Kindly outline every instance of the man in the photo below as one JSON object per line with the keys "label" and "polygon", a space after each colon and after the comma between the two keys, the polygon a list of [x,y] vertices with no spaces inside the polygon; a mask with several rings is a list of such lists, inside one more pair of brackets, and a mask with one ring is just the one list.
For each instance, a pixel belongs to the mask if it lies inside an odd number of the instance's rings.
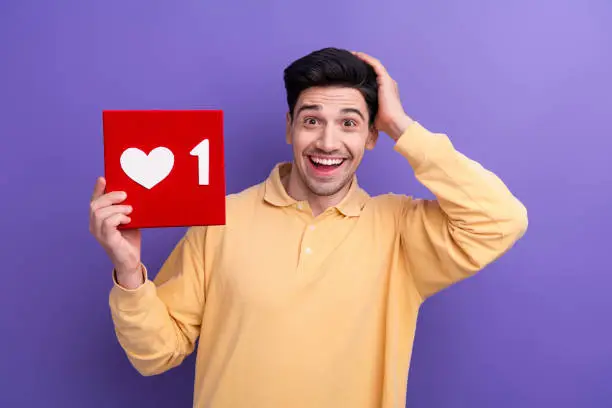
{"label": "man", "polygon": [[[129,221],[130,208],[120,204],[126,197],[122,192],[104,192],[104,179],[97,180],[91,206],[91,231],[109,255],[115,267],[110,306],[119,341],[136,369],[144,375],[155,375],[178,365],[198,344],[194,400],[194,407],[300,408],[304,407],[333,408],[404,407],[406,382],[419,306],[431,295],[477,272],[509,250],[527,229],[526,209],[496,176],[455,150],[446,135],[430,132],[404,112],[396,84],[379,61],[365,54],[326,48],[295,61],[285,71],[288,106],[286,138],[293,148],[293,162],[277,164],[266,181],[227,198],[227,226],[189,228],[152,282],[140,260],[140,232],[116,230],[118,225]],[[392,175],[407,178],[410,170],[438,199],[420,200],[401,195],[370,196],[357,185],[355,174],[365,151],[374,147],[380,130],[395,140],[395,150],[407,160],[405,174]]]}

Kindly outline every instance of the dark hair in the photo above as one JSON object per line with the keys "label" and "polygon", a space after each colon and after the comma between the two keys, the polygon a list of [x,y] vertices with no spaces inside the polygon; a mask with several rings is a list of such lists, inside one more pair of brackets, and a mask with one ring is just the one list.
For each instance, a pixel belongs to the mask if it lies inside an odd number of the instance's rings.
{"label": "dark hair", "polygon": [[315,51],[292,62],[284,71],[284,80],[290,115],[293,117],[294,109],[301,92],[311,87],[342,86],[354,88],[360,91],[364,98],[368,108],[370,124],[374,122],[378,109],[378,88],[376,74],[371,65],[365,62],[347,50],[330,47]]}

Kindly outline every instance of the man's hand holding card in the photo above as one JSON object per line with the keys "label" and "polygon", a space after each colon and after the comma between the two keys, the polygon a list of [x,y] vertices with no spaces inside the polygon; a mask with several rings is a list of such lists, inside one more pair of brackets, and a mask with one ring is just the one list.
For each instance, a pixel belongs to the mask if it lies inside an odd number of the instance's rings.
{"label": "man's hand holding card", "polygon": [[[103,112],[104,154],[105,176],[98,179],[94,188],[90,209],[90,230],[106,251],[116,267],[117,277],[129,277],[121,283],[133,287],[138,285],[141,279],[136,272],[140,265],[140,228],[210,225],[225,225],[225,179],[223,133],[223,117],[221,111],[194,110],[190,111],[107,111]],[[127,282],[137,277],[137,282]]]}

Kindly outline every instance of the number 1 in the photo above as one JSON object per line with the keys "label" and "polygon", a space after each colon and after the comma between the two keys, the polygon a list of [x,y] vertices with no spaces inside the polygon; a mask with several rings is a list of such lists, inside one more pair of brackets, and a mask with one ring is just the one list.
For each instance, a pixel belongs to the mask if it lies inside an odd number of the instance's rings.
{"label": "number 1", "polygon": [[191,150],[190,155],[198,157],[198,171],[199,185],[209,185],[209,140],[205,139],[201,142]]}

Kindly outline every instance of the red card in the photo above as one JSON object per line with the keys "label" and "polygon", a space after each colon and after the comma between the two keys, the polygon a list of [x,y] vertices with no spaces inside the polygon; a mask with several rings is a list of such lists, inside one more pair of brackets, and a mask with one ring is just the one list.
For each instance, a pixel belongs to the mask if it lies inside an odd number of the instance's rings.
{"label": "red card", "polygon": [[191,110],[185,111],[103,111],[104,155],[105,176],[107,183],[106,191],[124,191],[128,194],[124,204],[132,205],[131,222],[119,228],[140,228],[209,225],[225,225],[225,176],[223,134],[223,111],[209,110]]}

